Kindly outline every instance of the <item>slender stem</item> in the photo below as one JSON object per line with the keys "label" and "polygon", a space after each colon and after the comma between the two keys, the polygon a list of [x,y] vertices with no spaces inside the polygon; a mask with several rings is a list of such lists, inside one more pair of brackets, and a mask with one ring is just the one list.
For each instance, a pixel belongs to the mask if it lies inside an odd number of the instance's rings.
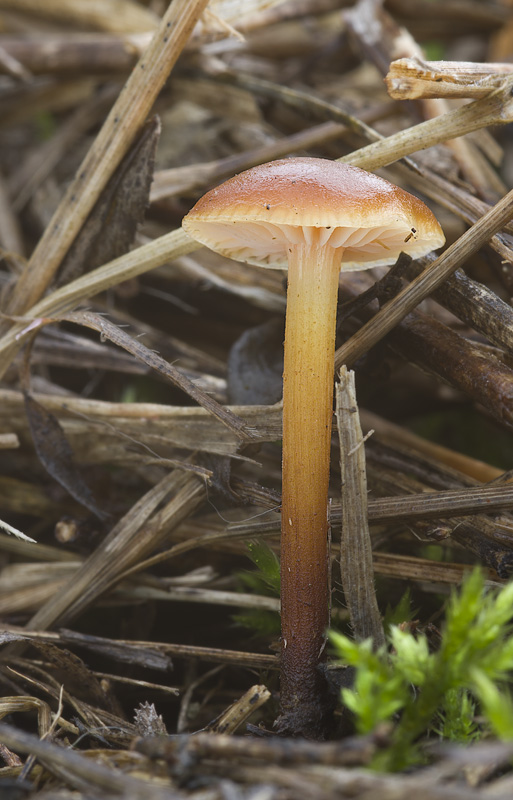
{"label": "slender stem", "polygon": [[333,400],[334,354],[338,280],[341,252],[313,245],[295,245],[289,254],[289,262],[285,349],[283,411],[283,462],[281,560],[282,642],[281,669],[281,706],[280,729],[313,737],[322,729],[321,677],[317,669],[321,658],[329,619],[328,588],[328,501],[329,461]]}

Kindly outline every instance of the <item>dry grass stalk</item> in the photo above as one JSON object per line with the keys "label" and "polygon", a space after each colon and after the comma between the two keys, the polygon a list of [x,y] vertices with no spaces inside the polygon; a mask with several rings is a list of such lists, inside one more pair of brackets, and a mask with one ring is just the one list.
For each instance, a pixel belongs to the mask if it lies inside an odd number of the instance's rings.
{"label": "dry grass stalk", "polygon": [[509,221],[513,218],[513,190],[503,198],[456,242],[452,245],[431,265],[382,308],[375,317],[362,328],[344,345],[337,351],[335,362],[339,368],[343,364],[350,365],[391,330],[404,317],[439,286],[468,258],[482,246]]}
{"label": "dry grass stalk", "polygon": [[415,152],[491,125],[505,124],[513,119],[513,104],[511,100],[511,89],[513,85],[513,78],[507,77],[498,89],[492,91],[484,97],[460,108],[421,123],[416,126],[399,132],[340,159],[341,161],[370,170],[377,169]]}
{"label": "dry grass stalk", "polygon": [[[432,519],[448,516],[466,516],[471,513],[509,511],[513,506],[513,490],[509,482],[507,485],[458,489],[429,493],[424,491],[414,498],[410,496],[381,498],[373,498],[368,501],[368,519],[371,524],[380,524],[397,520],[411,521],[418,519]],[[233,534],[248,535],[262,535],[279,529],[279,519],[265,522],[233,523],[229,529]],[[330,518],[332,525],[340,525],[342,520],[341,506],[333,502],[330,507]],[[427,453],[437,452],[426,448]]]}
{"label": "dry grass stalk", "polygon": [[398,445],[417,451],[442,463],[482,483],[495,480],[504,474],[502,470],[485,462],[455,451],[417,435],[408,429],[367,410],[362,410],[359,415],[365,430],[373,429],[378,438],[391,445]]}
{"label": "dry grass stalk", "polygon": [[506,76],[513,71],[512,65],[507,63],[487,63],[435,61],[424,61],[418,58],[402,58],[391,62],[386,79],[387,90],[392,98],[399,100],[426,98],[468,98],[475,99],[486,96],[492,91],[501,87]]}
{"label": "dry grass stalk", "polygon": [[[432,591],[437,592],[440,586],[459,586],[467,570],[466,566],[460,563],[454,563],[448,562],[442,563],[412,556],[393,554],[378,551],[373,553],[374,568],[377,575],[399,579],[404,578],[421,582],[427,588],[431,586]],[[489,571],[489,585],[498,584],[495,572]]]}
{"label": "dry grass stalk", "polygon": [[85,756],[49,742],[43,741],[32,735],[25,733],[5,723],[0,723],[0,736],[4,744],[18,752],[35,755],[51,774],[60,778],[63,782],[79,791],[88,792],[92,789],[116,795],[123,794],[133,797],[145,797],[149,800],[169,800],[169,790],[149,785],[147,780],[133,778]]}
{"label": "dry grass stalk", "polygon": [[450,792],[445,784],[448,775],[456,774],[463,764],[478,763],[484,765],[506,763],[511,756],[511,746],[507,744],[487,746],[478,745],[466,751],[455,746],[447,756],[447,761],[439,767],[428,770],[420,790],[417,779],[410,776],[406,779],[394,775],[388,776],[357,768],[367,765],[380,742],[370,737],[363,737],[358,741],[346,741],[346,747],[332,743],[296,742],[292,749],[290,740],[268,742],[264,739],[236,738],[224,736],[213,737],[201,733],[193,737],[181,737],[178,741],[170,742],[141,739],[136,748],[151,759],[162,759],[175,764],[179,747],[197,759],[198,769],[202,772],[212,760],[217,766],[216,775],[231,775],[244,784],[259,782],[258,774],[263,764],[267,764],[266,774],[286,797],[308,798],[314,796],[322,799],[347,794],[359,798],[378,795],[387,798],[406,799],[412,791],[420,791],[424,800],[461,800],[465,797],[472,797],[474,793],[468,786],[464,789],[451,785]]}
{"label": "dry grass stalk", "polygon": [[152,186],[150,200],[154,202],[178,194],[185,193],[215,184],[225,178],[256,165],[281,158],[301,150],[307,150],[340,137],[345,128],[334,122],[328,122],[284,138],[256,150],[202,164],[176,168],[157,172]]}
{"label": "dry grass stalk", "polygon": [[[58,621],[69,620],[85,608],[107,589],[120,580],[121,575],[166,537],[172,527],[178,525],[204,497],[204,486],[196,477],[171,473],[130,509],[129,513],[114,527],[109,535],[84,564],[77,575],[73,577],[67,586],[40,609],[29,622],[29,627],[42,630]],[[154,514],[155,507],[171,492],[176,493],[162,510]]]}
{"label": "dry grass stalk", "polygon": [[14,536],[18,539],[22,540],[26,542],[34,542],[35,540],[27,536],[22,532],[5,522],[0,519],[0,529],[1,529]]}
{"label": "dry grass stalk", "polygon": [[[175,406],[153,403],[116,403],[76,397],[64,398],[56,396],[35,394],[36,398],[47,410],[57,416],[66,433],[78,451],[91,437],[108,442],[110,448],[117,442],[128,459],[127,444],[134,445],[134,440],[150,444],[160,437],[176,447],[192,451],[201,450],[208,452],[237,456],[241,438],[236,429],[221,422],[207,410],[199,407]],[[247,427],[258,432],[258,438],[254,441],[267,442],[276,440],[281,434],[281,404],[274,407],[262,406],[233,406],[229,408],[236,419],[243,419]],[[21,393],[10,390],[0,390],[0,419],[5,425],[13,415],[17,417],[17,430],[26,433],[28,429],[22,415],[23,397]],[[146,461],[155,454],[143,448],[141,456]],[[15,491],[14,483],[10,488],[10,493]],[[141,429],[141,420],[146,421]]]}
{"label": "dry grass stalk", "polygon": [[4,177],[0,174],[0,239],[7,254],[12,253],[17,253],[19,257],[25,253],[19,223],[9,201],[9,192]]}
{"label": "dry grass stalk", "polygon": [[38,300],[47,287],[76,235],[99,196],[101,191],[127,151],[135,135],[139,131],[152,107],[156,98],[206,5],[209,0],[179,0],[170,4],[151,42],[145,51],[112,109],[93,145],[79,169],[76,177],[69,187],[44,235],[33,254],[21,280],[17,283],[9,303],[9,312],[15,315],[24,312]]}
{"label": "dry grass stalk", "polygon": [[167,262],[197,249],[197,245],[182,230],[176,230],[129,253],[92,272],[87,274],[56,290],[34,305],[20,323],[16,322],[0,341],[0,357],[5,356],[4,367],[6,369],[13,353],[28,336],[32,320],[62,314],[74,308],[76,304],[123,281],[126,281]]}
{"label": "dry grass stalk", "polygon": [[297,747],[290,748],[291,740],[274,739],[270,742],[264,738],[232,737],[223,734],[213,737],[202,732],[193,737],[186,737],[173,741],[142,739],[137,743],[137,750],[153,759],[160,758],[170,762],[174,759],[178,748],[185,747],[187,752],[201,758],[212,758],[216,760],[232,760],[237,763],[254,763],[263,762],[286,765],[299,765],[305,762],[314,761],[317,765],[333,766],[347,766],[367,763],[375,749],[375,744],[371,738],[362,738],[359,743],[350,740],[345,747],[342,743],[326,742],[296,741]]}
{"label": "dry grass stalk", "polygon": [[17,435],[13,433],[5,433],[0,435],[0,449],[17,449],[20,445],[19,439]]}
{"label": "dry grass stalk", "polygon": [[92,74],[110,72],[126,73],[131,69],[151,40],[152,33],[130,33],[123,35],[101,34],[70,32],[63,34],[52,32],[37,36],[28,34],[20,36],[12,35],[1,44],[5,60],[0,59],[0,73],[12,72],[14,67],[10,64],[9,59],[19,66],[16,71],[23,80],[39,75],[79,73],[87,71]]}
{"label": "dry grass stalk", "polygon": [[[351,28],[378,68],[384,72],[391,61],[399,56],[421,61],[423,57],[423,51],[408,30],[398,25],[390,14],[383,9],[374,7],[374,14],[368,14],[368,0],[360,0],[352,11],[346,13]],[[493,187],[502,195],[506,189],[470,137],[446,140],[446,147],[451,149],[464,177],[484,195]],[[423,99],[418,103],[422,116],[426,119],[436,118],[450,111],[450,106],[445,99],[436,97]]]}
{"label": "dry grass stalk", "polygon": [[509,399],[513,390],[513,372],[498,354],[491,352],[489,348],[474,344],[436,320],[414,309],[409,313],[390,334],[389,341],[391,347],[420,368],[437,375],[456,389],[463,391],[475,402],[487,408],[491,416],[508,427],[513,426],[513,412]]}
{"label": "dry grass stalk", "polygon": [[[165,656],[188,659],[198,659],[209,663],[224,664],[259,669],[277,669],[279,665],[278,658],[274,655],[200,646],[136,640],[110,640],[89,636],[63,629],[58,632],[45,632],[22,629],[15,626],[6,626],[6,631],[13,633],[13,642],[16,638],[27,641],[58,643],[65,645],[79,644],[94,651],[103,649],[115,653],[121,653],[124,660],[135,664],[147,662],[155,669],[163,670],[169,668],[169,660]],[[160,660],[154,657],[160,655]]]}
{"label": "dry grass stalk", "polygon": [[242,440],[250,440],[254,437],[243,421],[231,411],[218,404],[170,364],[140,343],[134,340],[121,330],[103,317],[89,312],[82,312],[61,317],[63,321],[68,321],[83,325],[99,332],[103,339],[108,339],[121,346],[137,358],[172,381],[187,394],[230,429]]}
{"label": "dry grass stalk", "polygon": [[[500,92],[436,119],[419,125],[363,148],[340,160],[368,169],[376,169],[417,150],[490,124],[497,124],[508,121],[509,87],[504,87]],[[36,304],[27,312],[31,319],[53,315],[72,309],[79,300],[83,300],[115,285],[122,280],[126,280],[198,248],[181,230],[173,232],[74,281]],[[22,323],[15,323],[0,341],[0,372],[6,369],[11,358],[31,329]],[[489,238],[509,220],[507,213],[497,228],[489,231]],[[25,285],[26,281],[20,281],[18,285]]]}
{"label": "dry grass stalk", "polygon": [[265,704],[270,699],[271,694],[265,685],[256,685],[251,687],[248,691],[227,709],[213,722],[208,727],[206,732],[226,735],[233,734],[254,712]]}
{"label": "dry grass stalk", "polygon": [[20,14],[24,13],[55,20],[61,23],[68,23],[100,30],[114,32],[153,31],[158,22],[158,17],[150,11],[133,0],[48,0],[43,4],[33,0],[0,0],[0,10],[14,10]]}
{"label": "dry grass stalk", "polygon": [[[187,798],[193,793],[184,761],[175,758],[173,784],[152,783],[157,767],[140,753],[89,749],[78,728],[125,749],[137,732],[134,725],[90,695],[83,698],[68,683],[59,707],[60,677],[65,651],[85,650],[97,668],[87,676],[131,715],[134,697],[154,697],[170,731],[196,724],[185,717],[196,704],[204,709],[197,725],[218,734],[181,740],[208,795],[254,792],[243,783],[266,781],[265,796],[296,800],[344,793],[401,797],[419,785],[344,768],[367,763],[376,746],[375,740],[339,740],[325,750],[249,737],[220,737],[230,705],[245,719],[247,670],[266,670],[272,691],[280,664],[264,643],[261,653],[230,621],[233,607],[275,612],[279,601],[258,592],[237,592],[236,574],[250,538],[264,535],[274,548],[279,520],[280,405],[226,406],[232,387],[226,352],[242,331],[284,312],[284,288],[279,278],[207,257],[178,227],[198,190],[235,170],[303,148],[374,169],[385,167],[396,179],[439,203],[450,240],[459,238],[463,224],[476,224],[439,261],[413,265],[398,278],[399,294],[380,310],[353,307],[339,359],[354,360],[396,330],[358,366],[359,404],[369,403],[374,413],[361,412],[364,426],[378,431],[366,444],[366,473],[372,492],[364,514],[365,491],[360,479],[359,530],[369,523],[376,551],[361,580],[372,585],[372,572],[394,582],[413,581],[419,597],[433,592],[432,604],[461,581],[469,561],[483,565],[490,584],[507,581],[513,549],[511,476],[492,464],[416,438],[403,424],[422,408],[460,408],[479,400],[507,427],[513,412],[509,401],[513,279],[510,214],[500,159],[509,156],[509,138],[492,139],[488,127],[511,120],[510,75],[495,75],[498,65],[414,61],[413,92],[430,100],[430,93],[468,97],[476,102],[416,126],[409,106],[388,101],[373,70],[390,61],[405,19],[412,32],[440,34],[451,13],[457,21],[443,42],[463,41],[469,29],[494,54],[491,31],[505,24],[507,9],[486,3],[439,3],[440,16],[420,0],[414,11],[401,1],[352,3],[361,24],[356,34],[368,53],[362,59],[348,39],[338,0],[247,3],[217,2],[189,36],[175,42],[174,55],[183,54],[172,84],[164,89],[162,73],[152,85],[153,101],[128,109],[126,134],[97,151],[108,124],[86,158],[95,158],[90,190],[54,217],[64,226],[55,238],[44,192],[67,183],[102,115],[99,85],[117,97],[119,75],[131,69],[150,41],[153,12],[133,2],[149,23],[124,34],[128,15],[97,18],[98,34],[68,28],[100,6],[52,0],[43,11],[61,15],[58,24],[28,14],[29,0],[9,12],[0,0],[0,16],[15,27],[0,41],[0,69],[7,92],[1,128],[4,143],[25,136],[36,114],[50,114],[56,125],[47,143],[30,137],[35,153],[3,164],[0,188],[0,237],[17,282],[18,314],[6,321],[0,345],[0,446],[5,464],[0,484],[5,516],[45,543],[37,546],[0,533],[3,567],[0,579],[0,606],[6,622],[0,638],[11,656],[30,645],[32,655],[0,666],[7,702],[32,711],[29,695],[55,714],[52,735],[75,743],[91,756],[74,762],[63,748],[0,734],[11,777],[21,773],[20,759],[8,750],[37,753],[45,769],[36,765],[28,778],[68,800],[67,786],[84,795]],[[148,223],[134,250],[57,289],[50,279],[58,262],[150,106],[162,115],[164,171],[154,189]],[[107,536],[45,474],[34,458],[21,392],[17,390],[15,353],[38,332],[30,364],[35,397],[56,417],[81,469],[96,480],[99,503],[121,517]],[[171,383],[150,402],[132,402],[134,387],[147,372],[151,360],[206,407],[186,407]],[[444,763],[441,781],[429,770],[421,790],[431,799],[463,794],[457,768]],[[32,280],[20,257],[46,229],[32,262],[42,261],[41,279]],[[84,324],[123,346],[119,350],[85,339]],[[399,321],[437,286],[434,301],[406,323]],[[476,128],[472,140],[449,153],[444,142]],[[82,615],[79,630],[39,631]],[[465,367],[445,358],[461,341],[465,347]],[[173,10],[200,14],[200,4],[175,0]],[[342,522],[343,509],[333,502],[330,519],[335,530]],[[161,297],[176,295],[178,303],[158,316]],[[351,275],[340,301],[362,289]],[[71,320],[83,327],[73,334],[51,323]],[[488,262],[467,256],[489,242]],[[82,379],[87,369],[103,380],[84,389]],[[256,431],[250,448],[241,448],[241,431]],[[182,611],[196,621],[189,631],[179,627]],[[109,634],[83,633],[101,619]],[[165,631],[152,626],[152,611],[165,618]],[[380,301],[393,294],[392,283],[373,295]],[[422,378],[405,365],[406,360],[424,368]],[[338,483],[336,454],[332,459],[333,491]],[[452,271],[458,265],[471,268],[472,278]],[[380,33],[373,52],[367,48],[373,30]],[[73,313],[79,303],[93,304],[91,311]],[[180,666],[170,681],[171,656]],[[271,727],[270,703],[261,712]],[[141,671],[159,670],[160,681]],[[127,85],[138,87],[136,69]]]}
{"label": "dry grass stalk", "polygon": [[40,737],[43,738],[47,735],[51,728],[52,716],[50,706],[45,702],[36,697],[31,697],[27,696],[21,697],[17,696],[9,697],[3,696],[0,701],[0,719],[4,719],[7,715],[36,711],[38,720],[38,732]]}
{"label": "dry grass stalk", "polygon": [[367,485],[363,436],[360,426],[353,373],[342,367],[339,373],[339,381],[336,386],[336,412],[340,447],[341,517],[340,571],[345,600],[349,609],[352,628],[356,640],[371,638],[375,647],[379,648],[385,641],[383,628],[374,588],[374,573],[372,561],[372,548],[367,519]]}

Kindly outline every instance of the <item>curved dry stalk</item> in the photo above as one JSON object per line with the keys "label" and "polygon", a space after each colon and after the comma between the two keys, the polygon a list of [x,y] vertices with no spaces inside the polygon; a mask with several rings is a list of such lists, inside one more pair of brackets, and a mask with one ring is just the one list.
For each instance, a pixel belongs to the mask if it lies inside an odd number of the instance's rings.
{"label": "curved dry stalk", "polygon": [[22,314],[39,299],[49,284],[108,180],[123,158],[136,134],[144,123],[158,95],[195,25],[207,5],[209,0],[174,0],[168,8],[150,44],[140,58],[89,151],[55,212],[31,258],[16,284],[9,302],[8,313],[12,315]]}
{"label": "curved dry stalk", "polygon": [[513,189],[482,217],[454,243],[432,264],[402,290],[391,300],[365,325],[360,329],[336,352],[335,365],[337,369],[344,364],[351,365],[379,341],[411,311],[446,280],[461,264],[481,247],[509,221],[513,218]]}
{"label": "curved dry stalk", "polygon": [[462,107],[426,121],[371,144],[340,159],[342,162],[361,167],[371,171],[387,165],[415,152],[492,125],[505,124],[513,120],[513,77],[508,77],[503,80],[501,87],[492,91],[488,95]]}
{"label": "curved dry stalk", "polygon": [[[467,106],[383,139],[368,126],[359,126],[360,132],[368,128],[369,134],[380,139],[373,144],[355,151],[342,159],[346,163],[359,166],[366,169],[376,169],[414,152],[468,132],[464,127],[464,119],[473,125],[472,130],[494,124],[504,123],[513,120],[513,102],[510,92],[513,85],[513,78],[508,78],[502,89],[494,92],[492,97],[486,97]],[[190,239],[183,231],[177,230],[160,238],[97,269],[48,296],[27,311],[27,315],[31,320],[43,316],[49,316],[73,309],[77,303],[132,277],[139,275],[178,257],[198,249],[198,244]],[[0,340],[0,377],[2,376],[29,332],[26,325],[17,323]],[[320,103],[319,112],[329,117],[328,111],[332,108],[337,120],[350,124],[350,119],[339,110],[326,103]],[[293,93],[296,105],[308,100],[306,93]],[[257,81],[254,89],[258,92],[258,86],[269,82]],[[484,243],[485,239],[477,245],[476,249]]]}

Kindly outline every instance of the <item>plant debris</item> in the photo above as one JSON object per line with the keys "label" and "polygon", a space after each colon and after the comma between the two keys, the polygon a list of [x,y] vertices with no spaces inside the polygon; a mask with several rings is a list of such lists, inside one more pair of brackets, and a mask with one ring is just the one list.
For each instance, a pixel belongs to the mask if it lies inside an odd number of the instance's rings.
{"label": "plant debris", "polygon": [[[513,567],[513,137],[513,3],[509,0],[209,0],[0,0],[0,795],[55,800],[96,798],[298,800],[365,797],[510,798],[513,787],[509,593]],[[366,273],[346,272],[339,286],[329,501],[331,640],[318,675],[329,701],[329,718],[317,741],[279,736],[279,540],[281,497],[282,373],[286,283],[282,272],[240,264],[200,247],[181,229],[181,221],[203,193],[242,170],[290,155],[338,160],[379,174],[425,201],[439,220],[448,242],[444,250]]]}

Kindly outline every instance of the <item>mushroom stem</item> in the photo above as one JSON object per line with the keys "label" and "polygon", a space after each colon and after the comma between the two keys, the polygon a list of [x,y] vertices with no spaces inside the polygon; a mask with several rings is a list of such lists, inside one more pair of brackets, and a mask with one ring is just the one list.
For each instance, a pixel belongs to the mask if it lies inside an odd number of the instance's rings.
{"label": "mushroom stem", "polygon": [[317,738],[322,735],[323,711],[321,699],[322,678],[317,668],[322,657],[329,618],[328,567],[328,493],[333,397],[335,333],[339,275],[342,249],[312,244],[299,244],[289,248],[288,283],[284,362],[281,557],[281,609],[282,629],[280,715],[279,726],[282,731]]}

